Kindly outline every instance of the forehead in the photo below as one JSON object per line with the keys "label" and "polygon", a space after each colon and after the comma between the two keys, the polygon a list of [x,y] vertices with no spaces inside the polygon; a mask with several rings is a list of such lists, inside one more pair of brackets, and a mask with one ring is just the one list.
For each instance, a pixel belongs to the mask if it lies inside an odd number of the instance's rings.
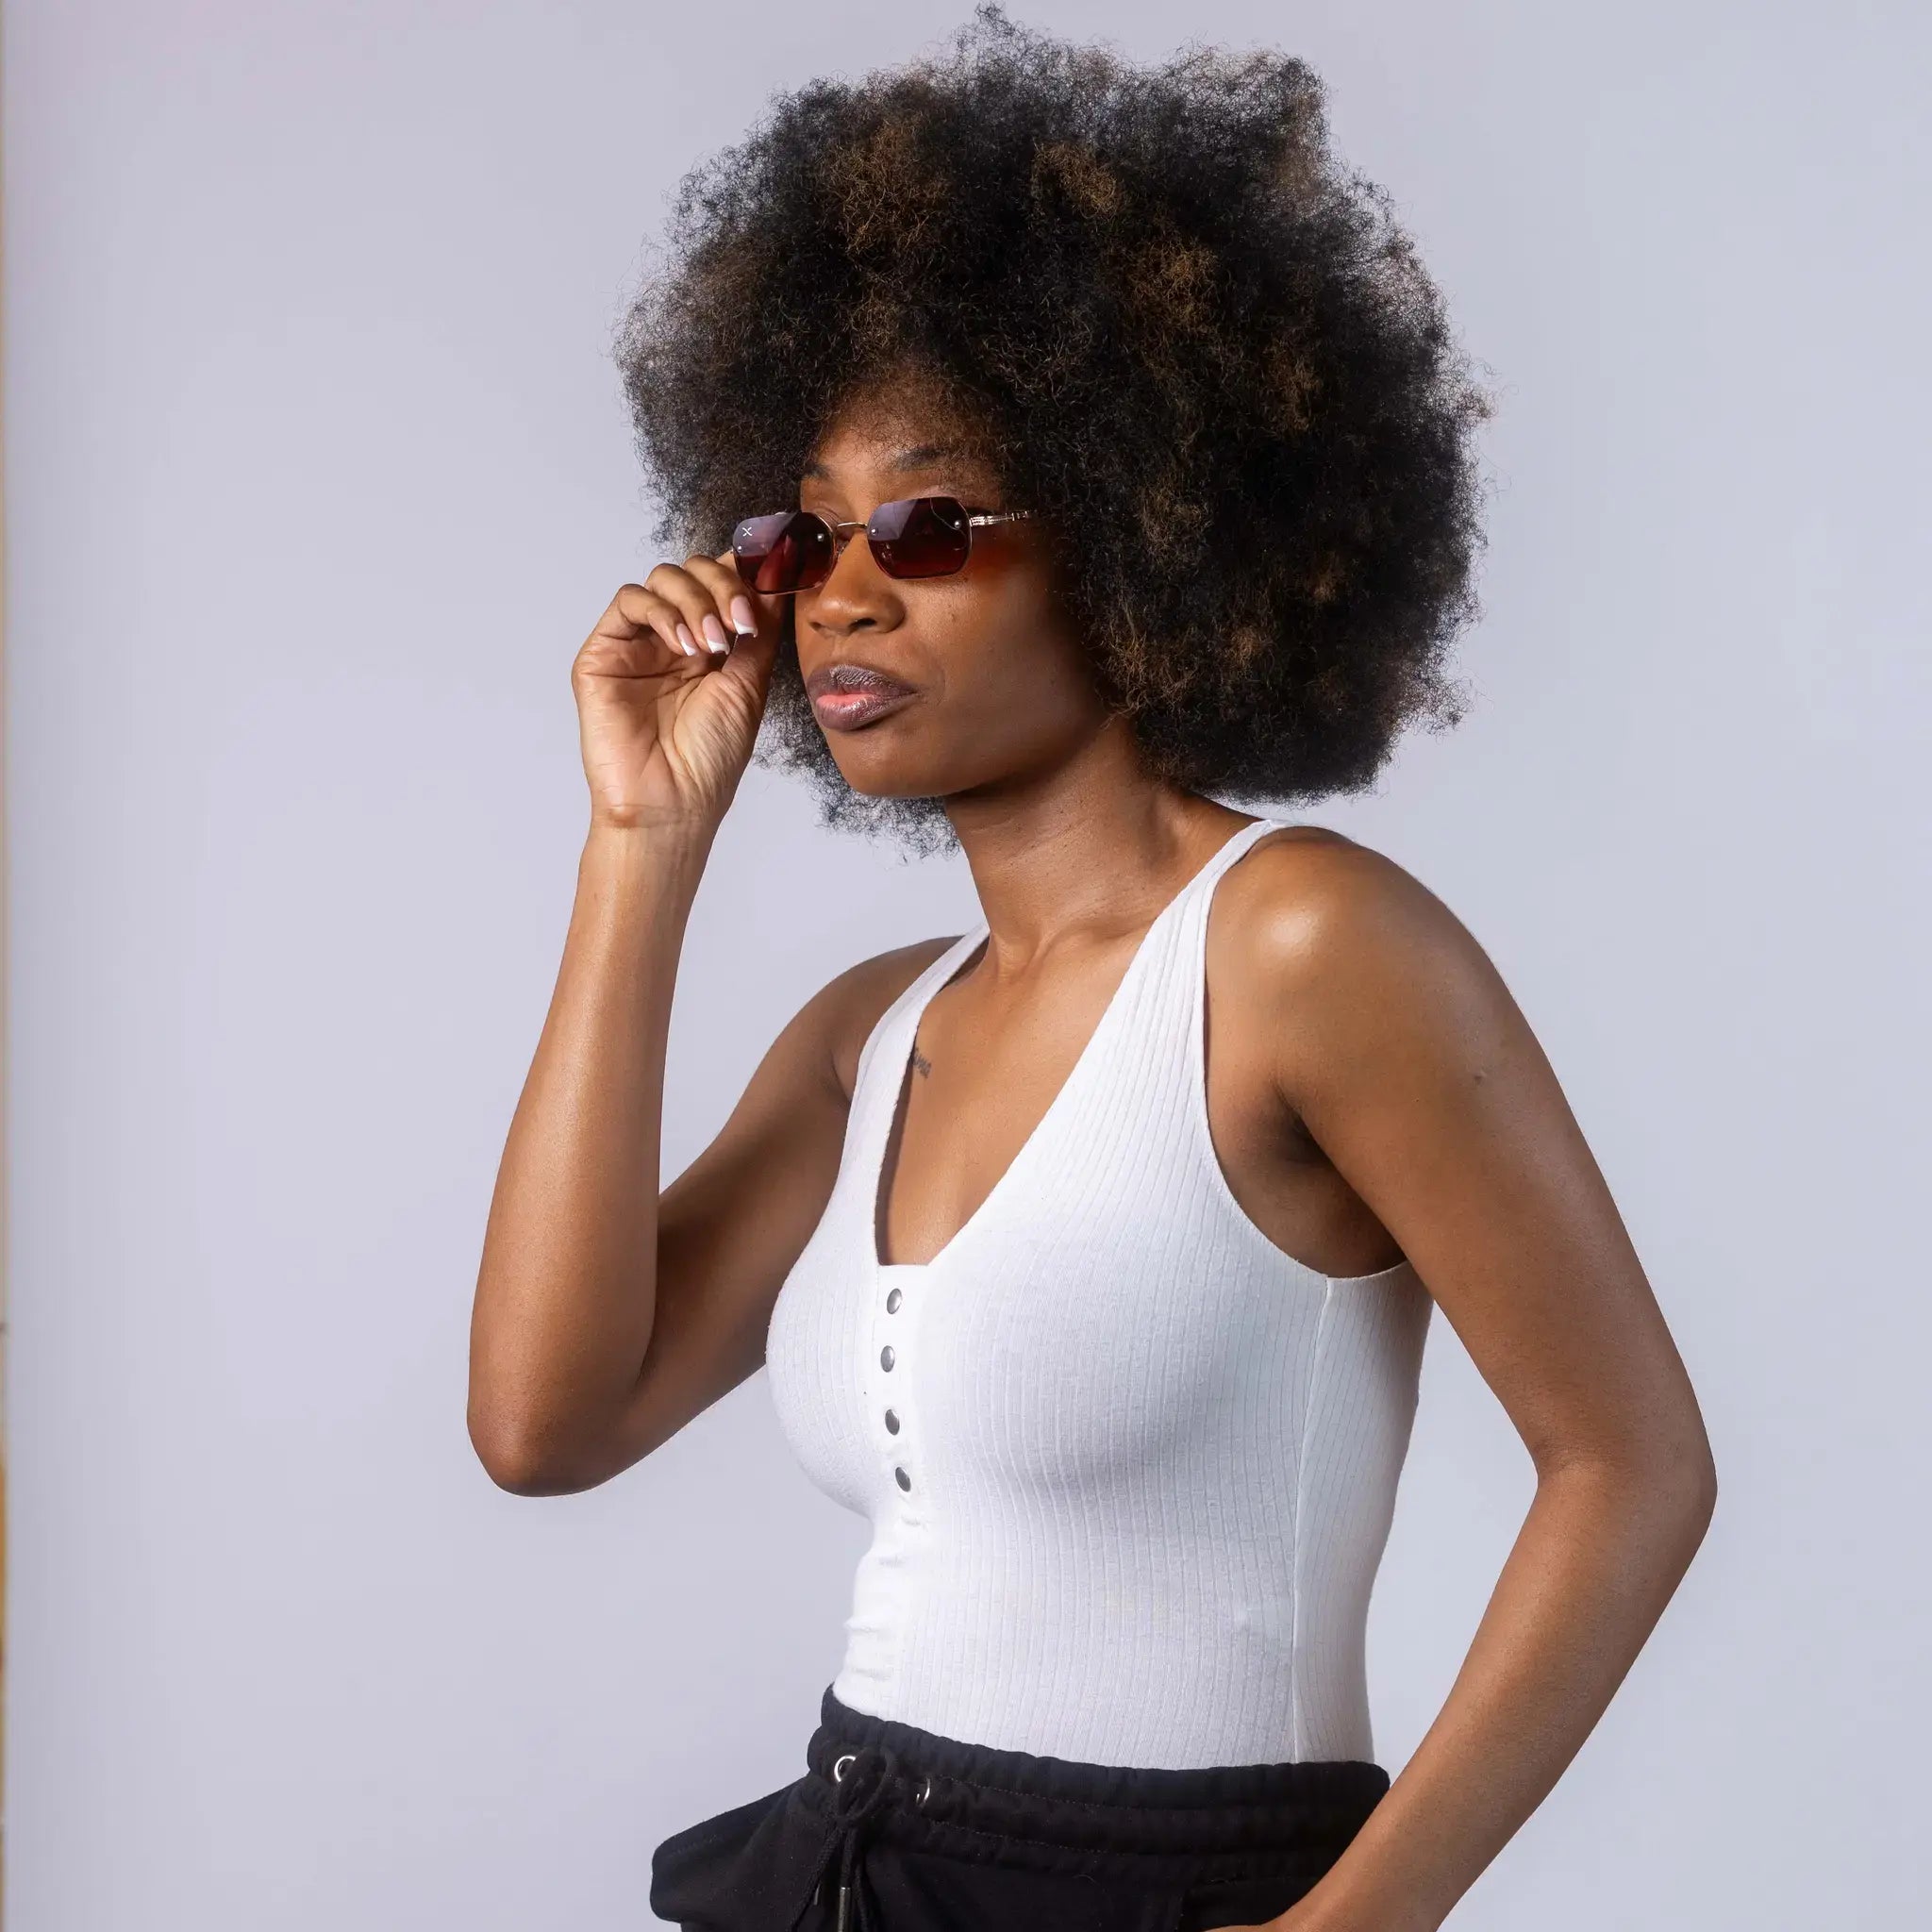
{"label": "forehead", "polygon": [[891,437],[883,439],[844,438],[824,440],[802,469],[802,478],[832,484],[861,478],[918,477],[940,470],[951,475],[980,475],[987,468],[968,444],[950,439],[907,441]]}
{"label": "forehead", "polygon": [[980,443],[958,410],[924,384],[875,386],[853,394],[831,412],[801,470],[803,477],[834,483],[857,477],[911,476],[941,469],[954,475],[991,475]]}

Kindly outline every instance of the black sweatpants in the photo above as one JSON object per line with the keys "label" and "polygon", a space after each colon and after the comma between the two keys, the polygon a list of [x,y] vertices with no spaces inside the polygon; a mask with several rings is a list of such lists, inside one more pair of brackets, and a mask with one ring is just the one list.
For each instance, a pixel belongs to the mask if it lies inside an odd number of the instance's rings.
{"label": "black sweatpants", "polygon": [[678,1832],[655,1848],[649,1899],[654,1913],[692,1932],[1207,1932],[1207,1928],[1257,1924],[1280,1914],[1308,1890],[1343,1850],[1390,1785],[1387,1771],[1369,1761],[1281,1762],[1193,1769],[1109,1766],[994,1749],[849,1710],[826,1688],[801,1779]]}

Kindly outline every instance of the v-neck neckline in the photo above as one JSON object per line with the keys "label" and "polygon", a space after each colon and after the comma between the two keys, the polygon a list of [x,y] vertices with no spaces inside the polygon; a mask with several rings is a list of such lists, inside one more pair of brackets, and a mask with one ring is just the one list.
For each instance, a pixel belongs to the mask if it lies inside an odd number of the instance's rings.
{"label": "v-neck neckline", "polygon": [[1044,1135],[1096,1051],[1150,950],[1155,935],[1177,913],[1205,877],[1221,862],[1237,841],[1274,821],[1256,816],[1228,835],[1158,912],[1137,942],[1121,977],[1071,1067],[1036,1123],[977,1206],[926,1261],[883,1261],[879,1250],[888,1188],[896,1181],[897,1158],[890,1178],[884,1170],[906,1101],[919,1025],[928,1006],[940,991],[958,979],[988,939],[990,928],[984,920],[933,962],[926,990],[901,1014],[903,1051],[897,1055],[897,1079],[876,1153],[869,1166],[871,1183],[868,1249],[874,1270],[880,1273],[926,1273],[939,1267],[984,1220],[992,1206]]}

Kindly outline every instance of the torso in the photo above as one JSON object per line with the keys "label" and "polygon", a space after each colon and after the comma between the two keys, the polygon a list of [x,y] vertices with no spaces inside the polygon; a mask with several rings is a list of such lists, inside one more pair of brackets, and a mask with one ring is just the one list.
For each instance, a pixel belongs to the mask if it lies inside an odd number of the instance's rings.
{"label": "torso", "polygon": [[[960,1004],[958,1091],[929,1092],[955,1168],[889,1191],[888,1148],[918,1041],[929,1040],[938,1081],[945,1037],[921,1028],[984,939],[984,925],[940,949],[879,1016],[860,1051],[839,1171],[823,1216],[774,1301],[765,1354],[779,1424],[812,1480],[871,1523],[834,1690],[848,1707],[992,1746],[1090,1762],[1167,1767],[1372,1756],[1362,1650],[1368,1604],[1407,1448],[1431,1303],[1406,1260],[1343,1272],[1286,1250],[1234,1191],[1256,1178],[1214,1153],[1262,1131],[1236,1026],[1223,1028],[1228,1110],[1212,1122],[1200,1037],[1209,921],[1221,874],[1276,828],[1264,820],[1237,828],[1108,974],[1086,976],[1087,1014],[1065,993],[1039,1048],[968,1054]],[[1265,1190],[1306,1244],[1336,1240],[1313,1184]],[[882,1253],[881,1193],[894,1210]],[[1079,1048],[1046,1059],[1054,1034]]]}

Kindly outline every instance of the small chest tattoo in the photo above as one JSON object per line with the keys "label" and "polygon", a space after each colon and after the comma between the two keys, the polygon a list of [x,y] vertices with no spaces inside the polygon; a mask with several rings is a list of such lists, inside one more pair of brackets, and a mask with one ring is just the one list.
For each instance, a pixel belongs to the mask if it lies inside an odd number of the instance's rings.
{"label": "small chest tattoo", "polygon": [[912,1050],[911,1060],[914,1068],[921,1075],[929,1075],[931,1069],[931,1062],[923,1055],[915,1044]]}

